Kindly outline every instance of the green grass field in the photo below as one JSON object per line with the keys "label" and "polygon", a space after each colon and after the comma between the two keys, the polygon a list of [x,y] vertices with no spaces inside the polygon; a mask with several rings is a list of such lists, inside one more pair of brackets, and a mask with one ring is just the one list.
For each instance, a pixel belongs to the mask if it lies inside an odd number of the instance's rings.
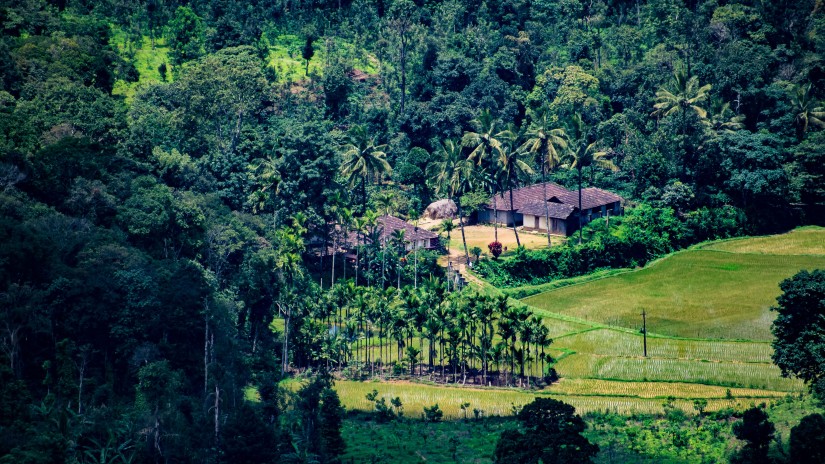
{"label": "green grass field", "polygon": [[[647,339],[647,349],[649,357],[676,359],[752,363],[771,363],[772,346],[766,342],[751,342],[721,341],[709,343],[705,340],[682,339],[650,335]],[[562,346],[575,352],[606,356],[621,356],[626,357],[643,356],[643,338],[641,334],[617,329],[601,328],[555,338],[554,347]]]}
{"label": "green grass field", "polygon": [[[378,391],[378,396],[389,399],[399,397],[404,407],[405,416],[412,418],[421,418],[424,408],[437,404],[448,420],[474,417],[473,409],[478,409],[481,417],[504,416],[512,415],[514,409],[523,406],[539,396],[550,397],[573,405],[580,413],[606,411],[622,413],[661,413],[663,400],[669,396],[676,397],[675,406],[687,412],[693,411],[693,399],[708,399],[708,411],[731,407],[745,407],[754,402],[770,401],[784,397],[786,393],[768,389],[757,389],[702,385],[683,383],[645,382],[627,382],[581,379],[563,380],[549,388],[537,391],[488,388],[468,388],[405,382],[372,382],[336,381],[335,388],[347,410],[370,412],[374,405],[366,399],[366,395],[374,390]],[[469,403],[466,412],[460,408],[463,403]],[[729,389],[732,396],[726,395]]]}
{"label": "green grass field", "polygon": [[[701,338],[770,340],[770,325],[774,317],[770,310],[780,292],[779,283],[802,269],[825,268],[825,256],[781,254],[777,255],[724,252],[710,249],[697,249],[677,253],[638,271],[625,273],[582,284],[560,288],[524,299],[525,303],[543,311],[562,314],[598,323],[636,329],[641,329],[641,311],[646,310],[648,331],[668,335]],[[825,241],[825,233],[820,229],[817,234]],[[747,246],[747,242],[739,242],[738,247]]]}
{"label": "green grass field", "polygon": [[124,96],[129,103],[141,85],[162,82],[159,67],[166,62],[168,69],[166,77],[166,82],[171,82],[173,78],[172,66],[169,60],[169,50],[163,37],[157,37],[153,46],[149,36],[144,36],[139,44],[130,41],[126,33],[120,28],[113,25],[111,43],[120,55],[133,63],[139,74],[139,81],[127,83],[121,80],[116,81],[113,90],[113,94]]}
{"label": "green grass field", "polygon": [[825,256],[825,234],[822,227],[810,226],[798,228],[791,233],[785,234],[751,238],[740,238],[710,243],[700,247],[703,249],[732,252],[733,253],[747,253],[777,255],[812,255]]}
{"label": "green grass field", "polygon": [[[492,463],[496,442],[502,431],[514,427],[516,422],[508,418],[493,418],[461,420],[425,424],[418,421],[399,421],[380,424],[363,414],[350,413],[343,423],[342,434],[348,447],[342,458],[343,463],[388,462],[411,464],[423,462],[442,463]],[[588,427],[584,434],[601,448],[594,460],[596,464],[632,463],[679,464],[698,462],[726,462],[730,451],[741,444],[732,438],[731,426],[733,422],[726,416],[689,417],[681,420],[656,416],[622,416],[595,414],[585,416]],[[823,410],[807,396],[801,399],[794,397],[774,402],[766,410],[780,437],[786,442],[791,427],[795,426],[803,416]],[[681,448],[673,447],[675,434],[687,438]]]}
{"label": "green grass field", "polygon": [[[270,52],[268,59],[271,67],[276,71],[276,75],[279,82],[294,82],[306,79],[306,61],[301,57],[306,38],[290,34],[274,34],[269,34]],[[328,56],[336,56],[351,64],[355,68],[367,74],[378,74],[377,60],[352,44],[339,38],[331,37],[322,37],[315,40],[313,44],[314,54],[309,63],[309,74],[319,76],[323,74],[324,65]]]}

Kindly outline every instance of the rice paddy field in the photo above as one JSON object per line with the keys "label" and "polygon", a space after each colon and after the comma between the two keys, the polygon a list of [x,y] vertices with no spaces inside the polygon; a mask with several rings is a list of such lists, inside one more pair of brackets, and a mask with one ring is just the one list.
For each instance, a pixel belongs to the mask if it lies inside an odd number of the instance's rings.
{"label": "rice paddy field", "polygon": [[[571,404],[581,413],[607,411],[625,414],[636,413],[658,413],[662,411],[662,404],[670,395],[675,398],[674,405],[686,411],[693,411],[693,400],[701,398],[708,401],[707,411],[730,407],[747,407],[751,404],[774,400],[786,394],[777,391],[742,388],[733,388],[729,397],[726,388],[686,384],[670,384],[650,382],[641,383],[601,381],[564,380],[553,388],[536,391],[524,391],[509,389],[448,387],[407,382],[374,382],[336,381],[335,386],[344,407],[350,411],[373,411],[373,404],[366,399],[366,395],[376,389],[379,398],[391,399],[397,397],[401,400],[405,417],[420,418],[424,408],[438,404],[446,420],[474,418],[476,409],[480,417],[511,416],[515,410],[539,397],[549,397]],[[461,405],[467,403],[467,407],[462,410]]]}
{"label": "rice paddy field", "polygon": [[[807,254],[803,255],[755,253],[743,253],[704,248],[683,251],[658,261],[643,269],[577,285],[568,286],[526,298],[523,302],[544,312],[561,314],[596,323],[640,330],[642,325],[641,311],[646,312],[648,332],[666,335],[707,339],[771,340],[770,325],[774,317],[770,310],[780,292],[779,283],[802,269],[825,268],[825,255]],[[726,246],[733,248],[749,246],[746,241],[741,240]],[[820,230],[818,234],[825,242],[825,233]]]}
{"label": "rice paddy field", "polygon": [[[556,359],[554,367],[562,379],[543,390],[486,389],[398,382],[366,383],[340,381],[335,385],[347,409],[370,411],[373,407],[364,396],[375,388],[383,398],[400,397],[408,417],[420,417],[423,408],[437,403],[448,419],[472,418],[474,408],[483,416],[510,415],[515,408],[543,394],[575,405],[578,412],[661,413],[667,397],[674,397],[673,405],[690,414],[695,413],[694,400],[707,400],[709,411],[728,407],[741,408],[797,396],[807,389],[799,380],[784,378],[773,364],[770,327],[775,315],[770,310],[780,292],[779,283],[802,269],[825,268],[825,227],[804,227],[782,235],[711,242],[663,258],[645,268],[561,287],[520,300],[543,318],[554,340],[549,351]],[[642,310],[647,314],[647,357],[643,355]],[[460,405],[471,403],[464,411]]]}

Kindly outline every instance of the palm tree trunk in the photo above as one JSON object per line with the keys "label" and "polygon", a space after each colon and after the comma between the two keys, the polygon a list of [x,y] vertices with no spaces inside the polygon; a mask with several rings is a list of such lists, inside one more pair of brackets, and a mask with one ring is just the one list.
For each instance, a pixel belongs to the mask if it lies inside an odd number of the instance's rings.
{"label": "palm tree trunk", "polygon": [[498,237],[497,233],[498,227],[498,212],[497,208],[496,193],[494,189],[493,194],[493,198],[494,220],[494,241],[498,243]]}
{"label": "palm tree trunk", "polygon": [[549,208],[547,196],[546,174],[544,156],[542,156],[542,173],[543,195],[543,201],[545,209],[545,223],[547,230],[547,235],[548,247],[552,247],[551,239],[551,235],[549,215]]}
{"label": "palm tree trunk", "polygon": [[332,243],[332,248],[333,248],[332,252],[331,273],[331,278],[330,287],[331,289],[334,284],[335,278],[335,261],[337,244],[335,238],[333,238]]}
{"label": "palm tree trunk", "polygon": [[511,210],[511,214],[512,226],[515,236],[517,243],[517,247],[520,247],[520,242],[519,237],[516,226],[515,211],[513,200],[513,189],[511,184],[509,191],[510,202]]}
{"label": "palm tree trunk", "polygon": [[580,165],[578,168],[578,201],[579,213],[578,211],[579,219],[579,244],[583,243],[582,242],[582,233],[583,223],[582,200],[582,169]]}
{"label": "palm tree trunk", "polygon": [[467,246],[465,232],[464,228],[463,217],[461,207],[460,197],[456,197],[456,201],[457,210],[459,217],[461,231],[463,244],[464,245],[465,257],[467,261],[468,267],[470,262],[469,258],[469,254]]}

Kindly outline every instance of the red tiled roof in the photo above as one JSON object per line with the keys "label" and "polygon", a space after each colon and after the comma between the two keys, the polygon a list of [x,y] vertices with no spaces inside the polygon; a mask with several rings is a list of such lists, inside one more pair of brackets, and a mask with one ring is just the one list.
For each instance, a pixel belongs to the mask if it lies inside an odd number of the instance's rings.
{"label": "red tiled roof", "polygon": [[[515,208],[511,207],[510,203],[509,190],[496,196],[496,208],[501,211],[520,210],[527,205],[534,203],[541,204],[544,199],[544,189],[541,183],[513,190],[513,201]],[[593,187],[582,188],[582,209],[588,209],[613,203],[623,200],[620,196],[605,190]],[[578,206],[578,190],[571,191],[555,183],[547,182],[547,201]],[[493,197],[488,201],[488,208],[493,209]]]}
{"label": "red tiled roof", "polygon": [[[406,242],[410,242],[421,240],[429,240],[437,238],[439,235],[419,226],[416,231],[416,226],[399,218],[393,216],[385,215],[377,219],[378,226],[377,227],[380,231],[380,235],[379,239],[383,242],[385,239],[390,240],[393,233],[397,230],[405,230],[404,238]],[[355,231],[350,231],[347,238],[349,243],[359,243],[363,236],[359,236]]]}
{"label": "red tiled roof", "polygon": [[[577,207],[567,204],[551,202],[547,202],[549,214],[549,218],[566,219],[574,213],[577,209]],[[545,208],[543,202],[534,202],[522,206],[519,210],[520,213],[534,216],[545,217]]]}
{"label": "red tiled roof", "polygon": [[427,240],[437,238],[439,235],[424,228],[417,227],[399,218],[392,216],[386,215],[378,218],[378,222],[383,229],[380,239],[389,238],[395,230],[405,230],[405,240],[409,241],[420,240]]}

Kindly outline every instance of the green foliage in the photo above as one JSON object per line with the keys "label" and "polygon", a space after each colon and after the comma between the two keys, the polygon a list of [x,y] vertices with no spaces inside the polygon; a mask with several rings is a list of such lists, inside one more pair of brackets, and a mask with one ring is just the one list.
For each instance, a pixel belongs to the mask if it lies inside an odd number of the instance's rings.
{"label": "green foliage", "polygon": [[422,419],[426,422],[431,423],[440,422],[443,417],[443,412],[436,403],[430,407],[424,407],[423,412]]}
{"label": "green foliage", "polygon": [[168,44],[171,50],[172,63],[177,66],[183,63],[197,58],[202,55],[203,51],[204,32],[201,18],[190,8],[186,6],[179,6],[168,26]]}
{"label": "green foliage", "polygon": [[622,221],[620,226],[608,233],[598,231],[586,242],[580,245],[571,245],[531,251],[520,249],[509,258],[499,261],[482,261],[477,268],[478,272],[494,285],[501,286],[534,285],[559,279],[584,275],[600,269],[641,266],[653,259],[672,251],[682,243],[684,226],[674,215],[672,210],[642,205],[629,211]]}
{"label": "green foliage", "polygon": [[825,458],[825,424],[825,417],[821,414],[812,414],[802,418],[799,424],[791,429],[789,448],[789,456],[790,462],[804,464],[820,462]]}
{"label": "green foliage", "polygon": [[546,398],[536,398],[533,402],[524,406],[517,415],[521,430],[508,430],[503,432],[496,445],[495,456],[495,463],[539,463],[592,462],[592,458],[598,453],[599,447],[593,444],[582,435],[586,427],[585,423],[575,412],[575,408],[557,400]]}
{"label": "green foliage", "polygon": [[783,292],[777,299],[777,306],[770,308],[778,313],[777,317],[772,327],[772,333],[776,337],[773,343],[774,351],[773,360],[786,376],[793,375],[805,381],[818,396],[825,395],[825,367],[821,355],[825,340],[822,336],[823,313],[825,313],[825,271],[820,270],[802,271],[779,284]]}

